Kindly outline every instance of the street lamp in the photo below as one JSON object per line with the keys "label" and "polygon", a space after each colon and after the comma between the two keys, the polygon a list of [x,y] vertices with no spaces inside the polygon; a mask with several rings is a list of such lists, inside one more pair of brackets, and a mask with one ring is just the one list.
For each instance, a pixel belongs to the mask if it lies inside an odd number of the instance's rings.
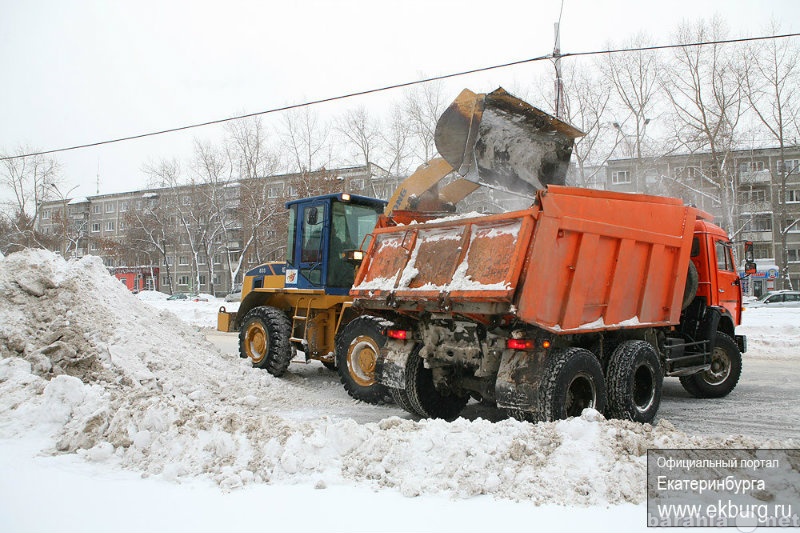
{"label": "street lamp", "polygon": [[[642,156],[642,141],[645,135],[648,124],[651,122],[651,119],[645,117],[641,128],[638,118],[636,122],[636,130],[635,135],[626,134],[621,124],[616,121],[612,123],[613,127],[618,130],[620,134],[627,142],[627,138],[631,137],[635,137],[635,141],[634,145],[635,151],[635,172],[637,183],[637,188],[642,190],[640,192],[646,192],[646,183],[642,184],[640,175],[640,171]],[[630,157],[632,151],[629,147],[629,155]]]}

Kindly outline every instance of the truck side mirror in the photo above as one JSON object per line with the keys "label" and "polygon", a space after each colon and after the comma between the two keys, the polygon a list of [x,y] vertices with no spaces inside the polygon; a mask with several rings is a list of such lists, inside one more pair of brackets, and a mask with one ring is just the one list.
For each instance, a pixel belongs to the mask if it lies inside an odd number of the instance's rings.
{"label": "truck side mirror", "polygon": [[745,263],[745,274],[749,276],[756,274],[757,270],[757,266],[754,259],[753,242],[751,241],[745,241],[744,247]]}

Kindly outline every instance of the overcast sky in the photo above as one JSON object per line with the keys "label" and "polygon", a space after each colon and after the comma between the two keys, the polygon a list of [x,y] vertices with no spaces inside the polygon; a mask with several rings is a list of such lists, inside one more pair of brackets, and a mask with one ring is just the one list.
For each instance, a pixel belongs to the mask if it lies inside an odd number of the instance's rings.
{"label": "overcast sky", "polygon": [[[488,1],[387,0],[357,1],[147,1],[0,0],[0,69],[3,78],[0,108],[0,152],[9,152],[21,145],[39,149],[52,149],[159,130],[455,72],[540,56],[553,52],[553,25],[558,19],[562,0]],[[800,30],[800,2],[795,0],[721,1],[564,0],[561,28],[562,53],[604,49],[611,42],[618,44],[639,31],[651,34],[659,45],[671,42],[670,35],[682,20],[723,15],[733,37],[762,35],[771,17],[781,20],[785,32]],[[143,164],[165,158],[188,159],[194,138],[219,139],[222,127],[213,126],[186,132],[53,155],[61,164],[66,190],[77,186],[71,196],[94,194],[99,166],[101,194],[144,187]],[[461,77],[449,83],[455,97],[461,87],[485,92],[498,86],[517,87],[540,80],[542,64],[491,71],[489,75]],[[403,93],[397,89],[382,96],[348,100],[345,106],[365,105],[380,115],[391,101],[399,101]],[[321,113],[334,113],[337,109],[318,107]]]}

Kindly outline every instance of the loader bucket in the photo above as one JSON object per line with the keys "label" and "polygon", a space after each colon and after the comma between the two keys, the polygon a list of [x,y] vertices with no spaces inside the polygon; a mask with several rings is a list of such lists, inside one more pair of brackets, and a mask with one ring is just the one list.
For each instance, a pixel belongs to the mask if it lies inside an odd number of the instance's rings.
{"label": "loader bucket", "polygon": [[495,189],[533,198],[537,191],[551,184],[564,185],[575,137],[584,136],[583,132],[511,95],[501,87],[489,94],[477,94],[465,89],[441,116],[436,125],[435,141],[438,152],[458,173],[468,180]]}

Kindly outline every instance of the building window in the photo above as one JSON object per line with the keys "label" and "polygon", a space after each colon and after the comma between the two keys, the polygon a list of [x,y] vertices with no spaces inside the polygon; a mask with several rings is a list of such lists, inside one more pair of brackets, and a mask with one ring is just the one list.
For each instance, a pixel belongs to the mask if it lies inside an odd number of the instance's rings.
{"label": "building window", "polygon": [[766,191],[762,189],[753,189],[748,191],[740,192],[739,197],[739,204],[761,203],[766,202]]}
{"label": "building window", "polygon": [[93,214],[100,214],[101,212],[101,206],[98,204],[94,205],[93,206]]}
{"label": "building window", "polygon": [[105,230],[108,231],[114,231],[115,227],[115,222],[113,221],[107,221],[106,224]]}
{"label": "building window", "polygon": [[199,254],[197,261],[198,261],[198,265],[204,265],[206,264],[206,260],[204,256],[200,255]]}
{"label": "building window", "polygon": [[114,203],[110,202],[109,202],[105,204],[105,212],[108,213],[112,213],[116,210],[115,209]]}
{"label": "building window", "polygon": [[278,198],[280,193],[280,187],[276,186],[270,186],[268,189],[268,198]]}
{"label": "building window", "polygon": [[178,285],[189,285],[189,276],[187,275],[180,275],[178,279]]}
{"label": "building window", "polygon": [[42,217],[45,221],[46,220],[51,218],[51,211],[49,210],[43,210]]}
{"label": "building window", "polygon": [[800,249],[796,248],[787,248],[787,261],[791,263],[796,263],[800,262]]}
{"label": "building window", "polygon": [[124,202],[120,202],[119,212],[126,212],[128,209],[129,203],[126,201],[122,201]]}
{"label": "building window", "polygon": [[125,229],[125,224],[122,220],[121,222],[120,220],[118,228],[121,232],[122,231]]}
{"label": "building window", "polygon": [[172,266],[174,262],[174,260],[172,256],[166,256],[164,259],[164,265],[167,265]]}
{"label": "building window", "polygon": [[787,232],[792,233],[800,233],[800,222],[798,222],[798,219],[787,219],[784,224],[784,228],[787,228]]}
{"label": "building window", "polygon": [[92,232],[96,233],[99,232],[100,232],[101,226],[99,222],[97,223],[93,223],[92,226]]}
{"label": "building window", "polygon": [[760,171],[764,170],[765,166],[763,161],[744,161],[739,164],[740,173],[744,173]]}
{"label": "building window", "polygon": [[298,195],[297,188],[296,186],[290,185],[288,188],[288,197],[293,198],[297,196]]}
{"label": "building window", "polygon": [[765,259],[772,258],[772,248],[771,244],[767,243],[754,243],[753,250],[755,259]]}
{"label": "building window", "polygon": [[90,250],[93,251],[97,251],[98,249],[98,244],[95,242],[91,242],[90,245]]}
{"label": "building window", "polygon": [[204,275],[200,275],[199,278],[199,284],[201,285],[205,285],[206,283],[206,276]]}
{"label": "building window", "polygon": [[630,175],[630,171],[616,171],[612,173],[612,184],[624,184],[631,183]]}
{"label": "building window", "polygon": [[790,190],[786,190],[786,203],[800,203],[800,189],[792,189]]}
{"label": "building window", "polygon": [[358,179],[352,179],[350,184],[351,188],[351,189],[356,190],[362,191],[364,188],[364,180],[360,178]]}
{"label": "building window", "polygon": [[189,264],[187,256],[180,256],[179,259],[179,265],[187,265]]}
{"label": "building window", "polygon": [[135,204],[137,210],[141,210],[142,208],[142,200],[137,200]]}
{"label": "building window", "polygon": [[221,255],[219,254],[215,254],[214,257],[214,264],[221,264]]}
{"label": "building window", "polygon": [[113,267],[115,266],[113,258],[105,258],[104,261],[105,266],[109,267]]}
{"label": "building window", "polygon": [[161,285],[165,286],[169,286],[170,279],[168,275],[163,275],[162,277],[162,281]]}
{"label": "building window", "polygon": [[183,196],[181,200],[182,204],[182,205],[186,206],[191,205],[191,197],[189,196]]}
{"label": "building window", "polygon": [[746,223],[744,227],[744,231],[759,232],[772,231],[772,222],[771,215],[767,214],[762,215],[753,215]]}
{"label": "building window", "polygon": [[800,159],[795,159],[787,160],[789,159],[782,161],[777,161],[777,165],[776,169],[778,173],[783,173],[785,168],[787,174],[791,174],[796,173],[800,170]]}
{"label": "building window", "polygon": [[220,276],[216,274],[215,274],[212,279],[212,282],[216,285],[220,284]]}

